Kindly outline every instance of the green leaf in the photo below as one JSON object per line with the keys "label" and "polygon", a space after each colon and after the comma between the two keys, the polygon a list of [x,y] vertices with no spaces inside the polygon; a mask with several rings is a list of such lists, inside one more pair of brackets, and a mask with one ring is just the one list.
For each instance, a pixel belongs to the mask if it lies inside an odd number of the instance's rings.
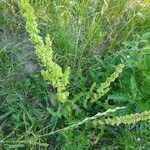
{"label": "green leaf", "polygon": [[141,87],[141,89],[142,91],[145,96],[150,96],[150,78],[146,78],[143,83]]}

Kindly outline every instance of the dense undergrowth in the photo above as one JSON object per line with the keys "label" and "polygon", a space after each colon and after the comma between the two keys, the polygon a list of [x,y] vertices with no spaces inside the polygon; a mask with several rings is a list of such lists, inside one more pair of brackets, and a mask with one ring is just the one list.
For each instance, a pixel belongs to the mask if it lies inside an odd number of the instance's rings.
{"label": "dense undergrowth", "polygon": [[0,1],[0,150],[19,149],[81,150],[85,149],[90,150],[125,149],[130,150],[146,150],[150,148],[150,42],[150,1],[148,0],[80,0],[12,0]]}

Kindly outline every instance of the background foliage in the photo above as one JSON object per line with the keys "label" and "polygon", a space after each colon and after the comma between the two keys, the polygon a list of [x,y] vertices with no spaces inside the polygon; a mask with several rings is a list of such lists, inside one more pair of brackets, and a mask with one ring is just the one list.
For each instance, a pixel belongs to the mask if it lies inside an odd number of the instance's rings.
{"label": "background foliage", "polygon": [[[66,131],[65,132],[48,136],[46,134],[80,121],[97,113],[120,106],[126,106],[126,108],[115,112],[109,115],[109,117],[128,115],[134,113],[138,113],[150,110],[150,40],[150,11],[149,6],[150,2],[146,0],[135,1],[131,0],[78,0],[74,1],[64,0],[29,0],[35,12],[40,31],[40,36],[45,37],[48,33],[52,40],[53,56],[53,60],[62,67],[63,71],[68,65],[72,69],[69,78],[70,83],[66,86],[70,94],[67,103],[62,104],[57,102],[56,92],[56,88],[46,83],[41,74],[41,68],[33,46],[28,39],[28,35],[25,29],[25,21],[22,16],[16,0],[7,0],[5,1],[0,1],[0,149],[57,149],[72,150],[76,149],[80,150],[85,149],[150,149],[150,126],[149,121],[144,121],[134,124],[116,126],[106,125],[100,125],[90,122],[82,125],[77,128]],[[90,99],[102,83],[106,81],[115,70],[118,64],[125,64],[123,71],[115,81],[111,84],[110,89],[107,93],[96,101],[91,103]],[[105,119],[105,116],[100,119]]]}

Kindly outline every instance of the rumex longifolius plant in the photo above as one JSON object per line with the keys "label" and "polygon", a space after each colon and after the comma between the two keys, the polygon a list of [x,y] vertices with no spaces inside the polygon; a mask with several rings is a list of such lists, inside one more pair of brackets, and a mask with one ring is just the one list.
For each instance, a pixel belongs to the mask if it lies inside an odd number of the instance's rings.
{"label": "rumex longifolius plant", "polygon": [[142,121],[149,120],[150,118],[150,111],[143,111],[145,112],[137,113],[132,114],[119,117],[109,118],[103,120],[105,121],[99,120],[98,119],[98,123],[100,124],[104,124],[113,125],[111,126],[115,125],[120,126],[118,125],[125,124],[129,124],[136,123]]}
{"label": "rumex longifolius plant", "polygon": [[117,77],[118,79],[118,76],[122,73],[124,66],[124,64],[119,64],[116,68],[116,69],[110,76],[110,78],[109,76],[103,84],[102,82],[100,86],[97,90],[95,94],[94,92],[94,96],[91,101],[91,102],[95,102],[96,101],[104,95],[110,90],[110,86],[112,82],[114,82]]}
{"label": "rumex longifolius plant", "polygon": [[59,101],[64,102],[65,102],[69,94],[70,93],[66,92],[66,86],[68,83],[69,72],[69,67],[66,69],[64,73],[63,73],[62,69],[58,64],[53,61],[53,57],[52,42],[48,34],[44,39],[39,35],[40,31],[39,32],[38,25],[36,20],[36,16],[34,15],[34,11],[28,0],[21,0],[18,2],[19,4],[22,15],[25,19],[26,23],[26,29],[29,34],[30,38],[30,40],[34,46],[36,51],[36,53],[44,69],[41,72],[41,73],[45,79],[51,82],[53,86],[57,88],[57,94],[56,94]]}

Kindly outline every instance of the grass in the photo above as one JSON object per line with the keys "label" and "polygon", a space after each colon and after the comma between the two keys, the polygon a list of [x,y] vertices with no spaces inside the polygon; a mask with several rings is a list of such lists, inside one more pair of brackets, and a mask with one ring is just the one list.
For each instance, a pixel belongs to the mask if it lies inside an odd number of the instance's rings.
{"label": "grass", "polygon": [[[92,122],[81,125],[77,128],[49,136],[48,135],[54,131],[61,129],[95,115],[99,112],[101,112],[118,107],[126,106],[126,109],[120,110],[107,116],[111,117],[120,116],[150,110],[150,98],[149,91],[150,87],[149,72],[149,65],[150,59],[145,53],[143,49],[147,48],[146,52],[149,53],[150,33],[150,16],[149,1],[140,1],[139,3],[132,0],[115,0],[111,1],[105,0],[91,0],[75,1],[61,0],[51,1],[49,0],[29,1],[35,11],[42,37],[49,33],[53,43],[52,46],[54,53],[53,60],[61,66],[63,70],[70,65],[71,71],[67,88],[70,94],[67,103],[58,103],[56,95],[56,88],[48,84],[43,78],[40,72],[42,68],[36,54],[33,46],[29,40],[28,34],[25,29],[25,21],[22,16],[16,0],[10,0],[6,1],[0,1],[0,96],[0,149],[48,149],[52,150],[61,149],[67,150],[98,149],[96,150],[117,149],[150,149],[150,136],[149,121],[144,121],[134,124],[116,126],[106,125],[97,125]],[[89,103],[89,97],[99,88],[100,84],[105,82],[108,77],[113,73],[116,67],[120,62],[125,65],[123,72],[111,85],[110,91],[94,103]],[[99,119],[105,119],[104,116]]]}

